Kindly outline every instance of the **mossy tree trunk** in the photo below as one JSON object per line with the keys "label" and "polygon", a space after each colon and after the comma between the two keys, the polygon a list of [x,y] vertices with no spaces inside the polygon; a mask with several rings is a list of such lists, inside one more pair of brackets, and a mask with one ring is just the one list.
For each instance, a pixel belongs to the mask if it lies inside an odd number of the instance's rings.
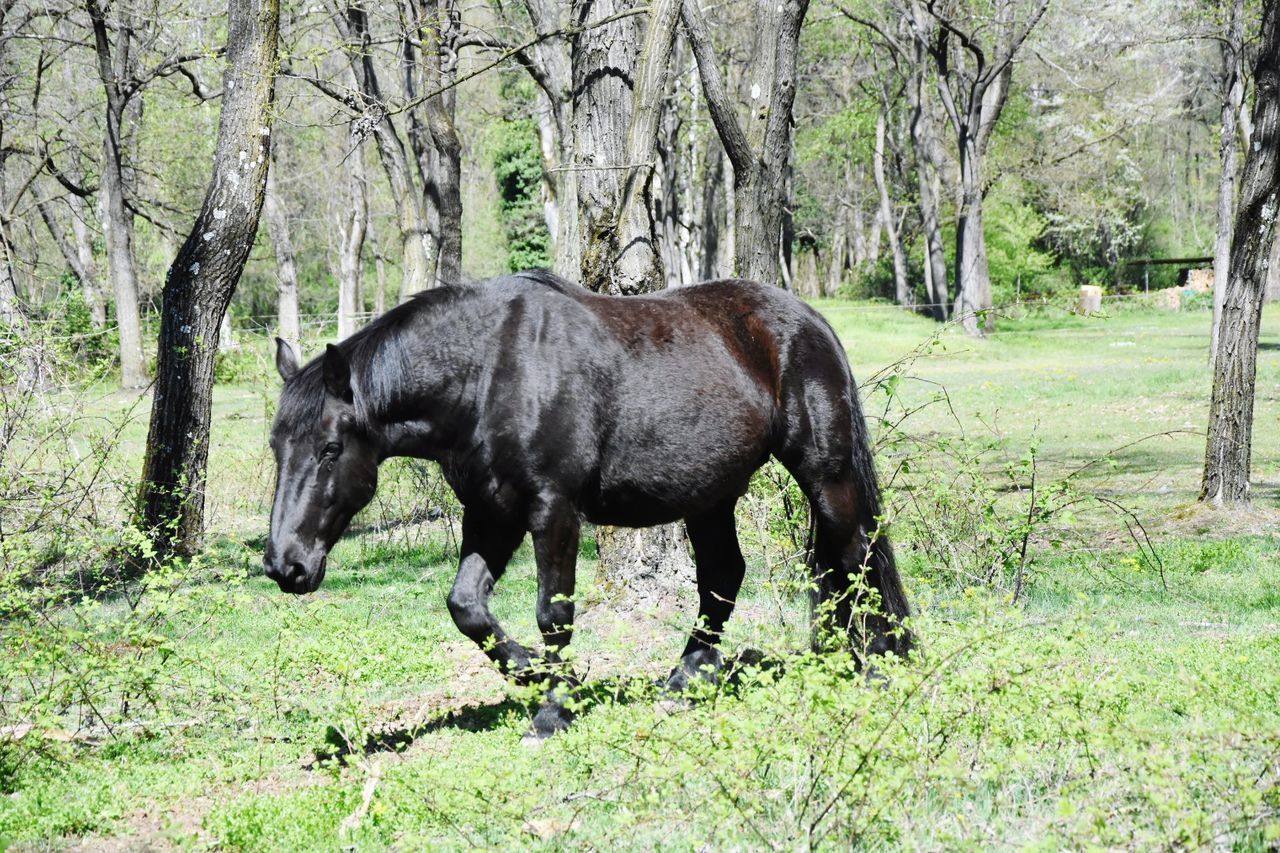
{"label": "mossy tree trunk", "polygon": [[263,203],[268,170],[279,21],[279,0],[228,0],[227,70],[212,174],[199,216],[168,272],[162,296],[157,372],[139,501],[141,523],[158,556],[194,554],[201,546],[204,527],[204,497],[214,365],[220,324],[253,244]]}

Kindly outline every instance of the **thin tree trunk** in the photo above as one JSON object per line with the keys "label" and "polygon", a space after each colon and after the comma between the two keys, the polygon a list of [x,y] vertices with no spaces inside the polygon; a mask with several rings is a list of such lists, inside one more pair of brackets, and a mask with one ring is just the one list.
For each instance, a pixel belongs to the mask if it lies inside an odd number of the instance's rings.
{"label": "thin tree trunk", "polygon": [[404,144],[390,114],[380,107],[385,103],[372,59],[367,17],[361,2],[349,2],[344,17],[337,20],[346,39],[350,65],[362,97],[374,106],[374,111],[368,119],[396,209],[399,227],[402,259],[401,302],[405,301],[417,292],[429,288],[433,283],[434,259],[423,187],[415,180]]}
{"label": "thin tree trunk", "polygon": [[354,333],[358,326],[360,280],[362,272],[362,256],[366,233],[367,205],[363,151],[357,146],[347,157],[347,192],[339,206],[338,237],[338,311],[337,338],[342,340]]}
{"label": "thin tree trunk", "polygon": [[879,197],[881,217],[884,223],[893,263],[895,283],[895,299],[898,305],[910,306],[914,302],[907,278],[906,262],[898,231],[885,173],[885,151],[887,128],[886,113],[882,110],[878,113],[875,134],[875,144],[873,158],[873,173]]}
{"label": "thin tree trunk", "polygon": [[292,244],[286,208],[280,194],[277,176],[279,160],[273,155],[265,185],[265,211],[269,234],[275,255],[277,276],[277,317],[278,335],[292,345],[296,352],[301,352],[301,328],[299,310],[298,283],[294,249]]}
{"label": "thin tree trunk", "polygon": [[722,203],[725,198],[724,163],[725,157],[718,145],[708,145],[706,175],[702,188],[702,201],[700,263],[698,279],[706,281],[718,278],[722,275],[719,262],[721,227],[721,216],[727,213],[726,206]]}
{"label": "thin tree trunk", "polygon": [[1222,45],[1224,83],[1221,112],[1220,155],[1221,168],[1218,187],[1217,228],[1213,267],[1214,273],[1213,308],[1210,355],[1211,367],[1217,351],[1223,306],[1230,270],[1238,144],[1237,133],[1238,117],[1243,99],[1244,85],[1242,67],[1244,0],[1234,0],[1227,36]]}
{"label": "thin tree trunk", "polygon": [[1210,419],[1200,500],[1216,504],[1240,504],[1248,502],[1257,352],[1266,277],[1265,266],[1272,248],[1280,194],[1280,4],[1265,4],[1261,44],[1255,66],[1256,96],[1252,124],[1252,141],[1246,159],[1231,251],[1230,273],[1223,303],[1210,408]]}
{"label": "thin tree trunk", "polygon": [[908,86],[911,113],[909,128],[916,163],[917,191],[924,245],[924,268],[930,312],[935,319],[944,323],[949,316],[950,299],[944,246],[941,227],[938,175],[942,171],[940,145],[926,94],[924,64],[926,58],[918,40],[915,44],[915,64]]}
{"label": "thin tree trunk", "polygon": [[[983,328],[990,330],[993,326],[991,283],[986,253],[983,220],[983,186],[980,171],[980,157],[974,140],[967,140],[961,147],[961,176],[963,191],[963,199],[957,225],[956,246],[956,270],[957,292],[954,311],[966,332],[972,335],[981,334]],[[986,319],[980,329],[980,318]]]}
{"label": "thin tree trunk", "polygon": [[433,153],[433,166],[428,186],[437,214],[436,238],[437,250],[436,284],[456,284],[462,282],[462,246],[461,145],[455,129],[456,89],[451,88],[456,79],[457,48],[455,43],[460,21],[456,0],[420,0],[421,18],[419,31],[422,37],[425,87],[430,91],[447,90],[427,100],[424,104]]}
{"label": "thin tree trunk", "polygon": [[227,66],[212,177],[198,218],[169,271],[163,291],[157,372],[139,503],[144,531],[150,536],[157,556],[189,556],[200,550],[204,529],[204,496],[214,364],[219,325],[246,262],[258,226],[268,172],[274,79],[277,69],[279,0],[228,0]]}
{"label": "thin tree trunk", "polygon": [[[93,26],[98,72],[106,94],[106,115],[101,174],[103,224],[119,339],[123,388],[141,388],[147,380],[142,351],[138,291],[132,243],[132,216],[127,210],[122,146],[123,118],[126,106],[108,36],[105,15],[97,0],[87,0],[86,5]],[[115,48],[122,56],[129,49],[126,43]],[[120,39],[127,41],[129,29],[120,29]]]}

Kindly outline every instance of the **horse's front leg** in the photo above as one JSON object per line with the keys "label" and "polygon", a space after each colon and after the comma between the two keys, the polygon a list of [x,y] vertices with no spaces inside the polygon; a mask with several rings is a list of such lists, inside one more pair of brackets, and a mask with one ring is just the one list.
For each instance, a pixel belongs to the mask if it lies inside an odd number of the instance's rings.
{"label": "horse's front leg", "polygon": [[552,499],[539,501],[531,512],[530,523],[538,575],[537,621],[545,644],[544,660],[551,667],[546,681],[547,693],[533,723],[532,737],[541,739],[564,729],[573,721],[574,713],[565,706],[578,682],[561,664],[561,654],[571,641],[575,608],[573,598],[581,524],[576,509],[566,500]]}
{"label": "horse's front leg", "polygon": [[489,610],[488,601],[494,585],[504,572],[511,557],[525,534],[523,529],[487,517],[473,510],[466,510],[463,517],[460,567],[447,601],[449,610],[458,629],[477,644],[505,673],[519,680],[530,671],[530,657],[528,651],[514,640],[510,639]]}

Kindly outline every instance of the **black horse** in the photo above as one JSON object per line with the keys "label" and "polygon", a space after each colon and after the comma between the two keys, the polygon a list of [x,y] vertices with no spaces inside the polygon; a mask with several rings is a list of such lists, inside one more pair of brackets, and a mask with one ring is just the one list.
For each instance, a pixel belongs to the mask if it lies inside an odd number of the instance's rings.
{"label": "black horse", "polygon": [[[277,367],[285,382],[270,440],[279,469],[264,570],[286,593],[312,593],[324,579],[327,553],[376,490],[378,465],[392,455],[436,460],[464,507],[460,567],[447,603],[456,626],[516,679],[543,678],[571,638],[580,520],[637,528],[685,519],[697,567],[699,618],[670,683],[674,689],[722,665],[716,646],[746,570],[735,531],[734,508],[753,474],[772,454],[789,470],[811,502],[815,531],[811,564],[816,595],[829,624],[852,633],[868,653],[907,652],[911,639],[900,622],[910,612],[886,534],[879,529],[880,500],[866,429],[846,357],[831,327],[809,306],[785,291],[745,281],[718,281],[652,295],[622,298],[597,295],[544,272],[528,272],[479,284],[423,291],[301,368],[290,346],[278,340]],[[546,648],[540,659],[507,636],[488,609],[488,598],[526,532],[532,535],[538,577],[537,620]],[[562,702],[571,676],[550,677],[547,700],[534,720],[534,733],[545,737],[572,719]]]}

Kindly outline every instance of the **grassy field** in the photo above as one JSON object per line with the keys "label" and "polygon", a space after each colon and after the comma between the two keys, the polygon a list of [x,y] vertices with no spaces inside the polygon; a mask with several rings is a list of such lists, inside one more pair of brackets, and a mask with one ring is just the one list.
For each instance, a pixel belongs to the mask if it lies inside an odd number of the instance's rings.
{"label": "grassy field", "polygon": [[[0,847],[315,849],[444,846],[646,848],[1226,847],[1265,850],[1280,843],[1280,310],[1264,318],[1255,425],[1253,510],[1227,513],[1195,504],[1207,417],[1207,313],[1128,310],[1100,319],[1044,311],[1001,320],[992,338],[976,342],[889,307],[835,302],[820,305],[845,342],[873,419],[899,554],[918,613],[919,654],[869,685],[845,654],[808,655],[806,614],[778,486],[762,478],[740,509],[749,580],[725,644],[730,654],[762,649],[767,662],[683,705],[664,701],[652,684],[674,664],[692,615],[691,599],[622,612],[597,591],[592,543],[584,542],[574,660],[586,683],[578,723],[536,749],[521,744],[531,707],[452,626],[443,604],[457,557],[452,522],[399,523],[414,506],[444,504],[437,481],[403,465],[392,470],[382,497],[335,552],[324,589],[306,598],[285,597],[257,573],[272,477],[264,440],[276,387],[265,346],[241,355],[240,381],[218,388],[207,504],[213,528],[208,556],[126,598],[79,604],[0,623],[0,665],[9,668],[0,733]],[[96,419],[123,427],[113,470],[125,483],[138,462],[147,406],[105,390],[83,400]],[[534,572],[527,543],[499,588],[493,609],[518,637],[533,639]]]}

